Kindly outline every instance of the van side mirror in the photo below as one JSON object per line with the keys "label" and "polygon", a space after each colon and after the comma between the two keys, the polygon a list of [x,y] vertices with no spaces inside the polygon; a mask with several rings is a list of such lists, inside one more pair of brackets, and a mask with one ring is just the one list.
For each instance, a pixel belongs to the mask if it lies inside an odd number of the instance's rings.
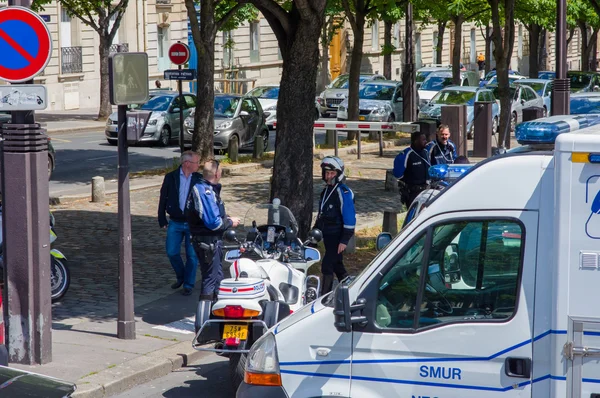
{"label": "van side mirror", "polygon": [[348,285],[340,283],[335,290],[334,303],[334,326],[339,332],[346,333],[352,331],[352,324],[356,323],[362,326],[367,325],[367,319],[364,315],[356,316],[352,316],[352,312],[361,311],[366,307],[367,302],[365,298],[359,298],[354,306],[349,304],[349,296]]}
{"label": "van side mirror", "polygon": [[391,242],[393,238],[391,234],[388,232],[382,232],[377,236],[376,241],[376,247],[377,251],[381,251],[384,248]]}

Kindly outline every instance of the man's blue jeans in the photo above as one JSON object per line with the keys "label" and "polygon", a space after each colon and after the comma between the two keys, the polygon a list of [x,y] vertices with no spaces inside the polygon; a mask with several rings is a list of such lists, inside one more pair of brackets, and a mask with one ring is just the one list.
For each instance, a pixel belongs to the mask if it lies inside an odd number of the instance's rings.
{"label": "man's blue jeans", "polygon": [[[183,281],[183,287],[187,289],[193,289],[196,278],[196,272],[198,264],[198,260],[191,242],[190,230],[187,222],[181,222],[170,220],[167,228],[166,249],[167,255],[175,272],[178,283]],[[185,242],[186,258],[186,264],[184,265],[181,255],[181,245],[183,241]]]}

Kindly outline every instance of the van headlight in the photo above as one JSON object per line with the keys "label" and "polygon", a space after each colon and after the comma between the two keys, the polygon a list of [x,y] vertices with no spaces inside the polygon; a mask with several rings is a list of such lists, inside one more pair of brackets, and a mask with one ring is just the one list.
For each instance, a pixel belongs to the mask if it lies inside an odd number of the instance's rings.
{"label": "van headlight", "polygon": [[248,354],[245,372],[244,380],[246,384],[266,386],[282,386],[275,336],[271,333],[267,333],[254,343]]}

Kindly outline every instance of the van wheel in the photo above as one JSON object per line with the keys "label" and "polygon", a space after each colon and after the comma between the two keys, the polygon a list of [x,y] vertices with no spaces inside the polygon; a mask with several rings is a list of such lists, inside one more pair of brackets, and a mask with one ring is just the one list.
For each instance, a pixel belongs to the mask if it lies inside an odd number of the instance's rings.
{"label": "van wheel", "polygon": [[247,359],[247,354],[231,354],[229,358],[229,364],[230,378],[232,382],[233,386],[233,391],[236,392],[238,388],[244,379],[244,376]]}

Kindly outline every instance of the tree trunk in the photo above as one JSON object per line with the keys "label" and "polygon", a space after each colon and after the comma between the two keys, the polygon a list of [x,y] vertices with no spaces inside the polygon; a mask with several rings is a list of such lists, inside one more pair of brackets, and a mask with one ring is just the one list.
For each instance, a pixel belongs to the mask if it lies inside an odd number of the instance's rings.
{"label": "tree trunk", "polygon": [[109,59],[110,43],[109,39],[105,36],[99,36],[100,38],[99,50],[100,62],[100,106],[98,114],[98,120],[106,120],[112,112],[112,106],[110,102],[108,63]]}
{"label": "tree trunk", "polygon": [[[359,82],[362,60],[364,37],[365,16],[357,12],[355,17],[356,21],[356,29],[353,29],[354,38],[350,64],[349,81],[348,108],[348,121],[357,121],[359,114],[359,100],[358,96]],[[357,136],[357,131],[348,131],[348,140],[355,140]]]}
{"label": "tree trunk", "polygon": [[321,93],[329,83],[329,44],[330,30],[332,29],[334,19],[332,16],[329,21],[323,24],[323,27],[321,31],[321,44],[322,50],[320,62],[321,66],[320,69],[320,73],[317,86],[317,93]]}
{"label": "tree trunk", "polygon": [[392,50],[391,52],[392,44],[392,30],[393,24],[389,21],[384,21],[384,49],[385,49],[383,61],[383,75],[387,78],[385,79],[391,80],[392,72]]}
{"label": "tree trunk", "polygon": [[583,21],[578,21],[579,26],[581,34],[581,71],[588,71],[592,70],[592,51],[594,48],[594,44],[597,40],[598,30],[593,30],[590,36],[587,23]]}
{"label": "tree trunk", "polygon": [[486,76],[490,71],[491,69],[491,64],[492,56],[491,49],[492,37],[491,28],[488,26],[486,26],[485,50],[485,66],[484,71]]}
{"label": "tree trunk", "polygon": [[539,43],[538,60],[538,68],[541,70],[547,70],[547,31],[546,29],[542,29],[540,35]]}
{"label": "tree trunk", "polygon": [[540,25],[535,24],[531,24],[529,30],[529,46],[530,50],[529,59],[529,78],[537,78],[539,70],[539,56],[538,52],[541,32],[542,30]]}
{"label": "tree trunk", "polygon": [[436,51],[436,58],[435,63],[438,64],[442,64],[443,54],[443,48],[444,36],[447,24],[447,21],[438,20],[437,25],[438,31]]}
{"label": "tree trunk", "polygon": [[597,71],[597,41],[598,43],[597,36],[595,40],[593,40],[593,46],[591,54],[591,70],[593,71]]}
{"label": "tree trunk", "polygon": [[311,226],[313,203],[313,127],[315,86],[306,83],[315,81],[319,59],[319,35],[325,9],[319,17],[317,10],[313,12],[314,17],[310,20],[296,18],[295,30],[289,34],[286,49],[282,51],[283,61],[283,69],[280,85],[280,92],[278,100],[278,121],[276,133],[276,147],[271,192],[271,197],[281,199],[282,203],[291,210],[299,224],[300,236],[305,238]]}
{"label": "tree trunk", "polygon": [[200,24],[197,23],[197,16],[193,0],[186,0],[185,3],[192,28],[192,33],[197,54],[197,101],[194,118],[194,130],[192,138],[192,150],[199,155],[201,162],[205,161],[213,157],[214,113],[214,46],[215,38],[213,2],[204,2],[200,12]]}
{"label": "tree trunk", "polygon": [[462,42],[462,32],[463,16],[453,16],[452,19],[455,25],[454,36],[454,46],[452,56],[452,69],[453,85],[460,85],[460,67],[461,59],[460,61]]}

